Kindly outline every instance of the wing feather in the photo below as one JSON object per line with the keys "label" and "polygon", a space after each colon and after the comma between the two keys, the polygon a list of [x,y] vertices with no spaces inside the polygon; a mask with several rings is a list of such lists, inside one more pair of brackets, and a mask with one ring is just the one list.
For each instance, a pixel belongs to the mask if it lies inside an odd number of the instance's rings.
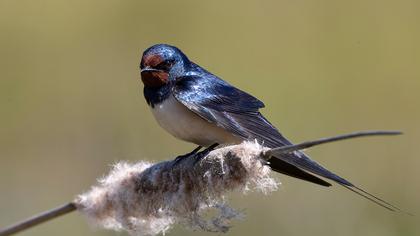
{"label": "wing feather", "polygon": [[[232,86],[226,82],[216,77],[191,76],[187,76],[178,79],[174,89],[174,95],[177,100],[204,119],[225,129],[244,139],[256,139],[268,147],[278,147],[291,144],[291,142],[281,135],[279,131],[259,112],[259,109],[264,107],[264,104],[256,98]],[[318,165],[300,152],[296,152],[289,155],[278,157],[298,167],[303,168],[320,175],[329,178],[336,179],[340,182],[348,184],[346,181],[336,178],[328,174],[329,172]],[[301,159],[309,159],[304,161]]]}

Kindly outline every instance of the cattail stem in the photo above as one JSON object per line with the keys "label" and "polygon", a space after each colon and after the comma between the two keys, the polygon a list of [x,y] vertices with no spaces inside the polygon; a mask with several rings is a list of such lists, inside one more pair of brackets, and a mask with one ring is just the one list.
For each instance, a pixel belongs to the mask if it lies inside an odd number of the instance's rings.
{"label": "cattail stem", "polygon": [[293,145],[286,145],[281,147],[275,148],[268,150],[265,154],[266,156],[270,156],[275,153],[279,154],[282,153],[289,153],[291,152],[300,150],[323,144],[349,139],[372,136],[385,136],[400,135],[403,133],[399,131],[387,131],[379,130],[377,131],[365,131],[357,132],[341,135],[330,137],[318,139],[319,140],[308,141]]}
{"label": "cattail stem", "polygon": [[0,236],[6,236],[11,235],[32,227],[60,216],[71,212],[76,210],[76,206],[74,203],[70,202],[70,203],[65,204],[56,208],[49,210],[34,216],[15,224],[5,228],[1,229],[0,230]]}

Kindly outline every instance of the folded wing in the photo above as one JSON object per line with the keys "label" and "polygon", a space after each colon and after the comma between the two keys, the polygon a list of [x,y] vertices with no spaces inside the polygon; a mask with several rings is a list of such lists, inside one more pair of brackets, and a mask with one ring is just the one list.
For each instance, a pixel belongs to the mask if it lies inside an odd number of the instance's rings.
{"label": "folded wing", "polygon": [[[179,78],[174,88],[174,97],[192,111],[204,119],[221,127],[244,139],[256,139],[264,144],[265,146],[273,148],[291,144],[258,110],[264,107],[264,104],[256,98],[234,87],[215,76],[210,76],[193,75]],[[276,171],[281,173],[325,186],[330,186],[329,183],[311,174],[314,174],[332,180],[358,194],[390,210],[399,210],[399,209],[355,186],[345,179],[333,173],[311,159],[301,151],[296,151],[286,154],[277,155],[269,160],[271,168]]]}

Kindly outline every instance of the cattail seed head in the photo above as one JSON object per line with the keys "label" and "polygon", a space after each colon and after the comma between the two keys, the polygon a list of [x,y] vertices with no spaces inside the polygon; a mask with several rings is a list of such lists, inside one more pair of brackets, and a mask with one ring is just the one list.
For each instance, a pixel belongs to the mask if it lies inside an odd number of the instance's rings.
{"label": "cattail seed head", "polygon": [[[96,225],[109,229],[128,231],[132,235],[154,235],[167,232],[173,224],[180,223],[194,229],[217,232],[226,232],[229,228],[230,220],[241,217],[240,213],[229,207],[225,202],[224,197],[227,192],[236,190],[245,191],[255,189],[264,193],[268,193],[277,189],[278,183],[269,176],[271,170],[265,163],[265,148],[255,142],[245,142],[239,145],[224,147],[213,151],[200,160],[194,155],[178,162],[172,161],[167,161],[154,164],[147,162],[140,162],[133,164],[122,162],[115,164],[108,176],[99,180],[98,185],[93,187],[90,191],[78,196],[75,202],[79,211],[86,215],[89,221]],[[212,217],[206,217],[206,212],[212,208],[217,209],[218,213]]]}

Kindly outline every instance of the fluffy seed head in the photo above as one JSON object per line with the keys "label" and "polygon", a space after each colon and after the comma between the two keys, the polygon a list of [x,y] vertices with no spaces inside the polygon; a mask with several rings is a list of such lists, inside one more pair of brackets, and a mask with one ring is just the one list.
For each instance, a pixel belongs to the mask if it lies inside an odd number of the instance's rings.
{"label": "fluffy seed head", "polygon": [[[180,223],[190,228],[216,232],[226,232],[229,228],[231,219],[240,218],[241,214],[228,206],[224,199],[226,193],[234,190],[247,191],[253,189],[266,193],[276,190],[278,186],[277,182],[269,176],[270,170],[264,159],[264,148],[255,142],[246,142],[239,145],[225,147],[213,151],[197,163],[194,157],[187,158],[177,163],[169,161],[154,164],[146,162],[131,164],[123,162],[116,164],[108,175],[100,180],[98,184],[89,191],[77,197],[76,202],[79,210],[94,224],[109,229],[128,231],[132,235],[154,235],[167,232],[173,224]],[[206,212],[212,208],[218,210],[218,214],[212,217],[207,217]]]}

